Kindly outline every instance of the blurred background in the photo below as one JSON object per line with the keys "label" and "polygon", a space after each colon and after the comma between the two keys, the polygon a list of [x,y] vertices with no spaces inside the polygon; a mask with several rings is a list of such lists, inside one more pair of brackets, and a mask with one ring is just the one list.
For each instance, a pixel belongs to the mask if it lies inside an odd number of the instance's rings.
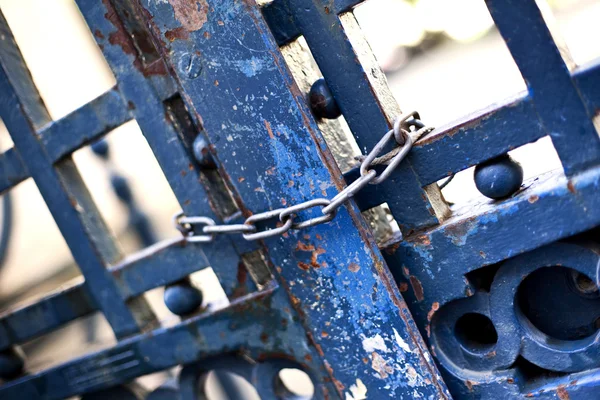
{"label": "blurred background", "polygon": [[[524,91],[525,85],[482,0],[370,0],[357,8],[354,12],[387,78],[392,90],[403,111],[417,110],[428,125],[440,126]],[[44,101],[54,119],[59,119],[114,86],[115,80],[93,39],[73,0],[0,0],[0,9],[9,23]],[[104,159],[87,147],[75,153],[74,158],[101,212],[126,254],[131,254],[143,247],[144,242],[132,227],[136,222],[130,206],[120,200],[110,177],[119,176],[130,184],[137,211],[146,216],[155,241],[179,234],[172,226],[171,218],[180,208],[136,123],[132,121],[116,129],[107,136],[110,158]],[[79,277],[79,272],[49,212],[32,180],[28,179],[12,190],[12,227],[7,248],[0,258],[0,309],[26,301]],[[542,4],[548,7],[548,18],[555,18],[557,32],[564,40],[563,49],[570,54],[569,67],[583,65],[600,55],[600,0],[548,0]],[[105,346],[114,340],[102,316],[94,316],[24,345],[31,367],[57,363],[76,354],[88,352],[99,341]],[[561,166],[550,142],[544,139],[510,152],[523,166],[526,179]],[[444,190],[444,195],[451,203],[462,203],[480,195],[474,187],[471,169],[460,173]],[[194,280],[204,291],[206,305],[219,306],[227,302],[212,272],[207,270],[194,275]],[[160,317],[177,321],[162,304],[162,288],[147,294]],[[0,120],[0,151],[10,148],[12,143]],[[158,382],[150,377],[145,383],[150,386]]]}

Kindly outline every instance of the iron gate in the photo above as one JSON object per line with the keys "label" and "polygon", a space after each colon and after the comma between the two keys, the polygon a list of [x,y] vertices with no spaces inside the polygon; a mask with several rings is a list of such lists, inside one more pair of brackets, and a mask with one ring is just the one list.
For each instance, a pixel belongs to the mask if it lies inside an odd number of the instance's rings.
{"label": "iron gate", "polygon": [[[116,398],[120,386],[140,376],[182,364],[178,392],[182,399],[203,398],[199,384],[210,369],[226,369],[249,379],[263,398],[294,398],[282,388],[276,374],[285,367],[307,371],[316,388],[314,398],[374,399],[391,398],[502,398],[599,399],[598,271],[600,264],[596,226],[600,224],[600,138],[592,121],[600,106],[600,68],[595,64],[570,71],[533,0],[487,0],[487,5],[526,82],[529,91],[447,128],[438,129],[419,142],[384,184],[366,187],[328,223],[256,242],[244,240],[241,235],[217,235],[208,243],[196,243],[185,237],[159,243],[134,256],[122,258],[72,160],[72,153],[132,118],[138,122],[186,216],[204,216],[223,224],[242,224],[250,216],[320,197],[331,198],[361,175],[355,169],[342,176],[306,100],[306,94],[280,50],[303,35],[333,97],[361,149],[372,150],[400,113],[371,54],[363,48],[352,10],[361,0],[275,0],[259,7],[250,0],[76,0],[118,83],[114,88],[60,120],[51,121],[4,20],[1,40],[0,113],[15,146],[0,156],[2,192],[31,176],[40,190],[86,281],[50,294],[36,302],[4,313],[0,318],[1,399],[55,399],[103,390],[105,398]],[[24,372],[16,346],[96,311],[105,315],[119,343],[115,346],[45,370]],[[549,135],[565,170],[547,174],[521,187],[521,172],[505,153]],[[460,210],[449,209],[435,182],[475,165],[478,187],[488,196],[505,198]],[[213,312],[199,310],[186,276],[210,265],[231,301],[227,307]],[[379,249],[359,212],[387,203],[402,232]],[[170,306],[184,314],[177,326],[160,326],[142,294],[161,285],[170,288]]]}

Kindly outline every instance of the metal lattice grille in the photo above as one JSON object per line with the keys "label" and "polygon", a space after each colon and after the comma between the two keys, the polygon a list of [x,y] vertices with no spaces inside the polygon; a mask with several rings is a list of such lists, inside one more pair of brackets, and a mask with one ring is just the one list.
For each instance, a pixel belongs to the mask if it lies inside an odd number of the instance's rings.
{"label": "metal lattice grille", "polygon": [[[119,342],[116,346],[42,371],[8,380],[0,387],[2,399],[57,399],[127,383],[140,376],[184,364],[179,380],[181,398],[195,398],[199,381],[209,369],[224,368],[250,380],[262,398],[287,398],[277,383],[277,373],[285,367],[306,370],[316,387],[314,398],[377,398],[461,398],[519,398],[534,393],[542,399],[573,392],[590,399],[597,393],[598,341],[537,351],[539,336],[523,329],[525,324],[505,303],[510,304],[520,283],[507,259],[526,252],[527,275],[544,266],[566,264],[597,282],[599,273],[590,269],[598,255],[580,244],[555,244],[545,249],[537,249],[600,225],[600,138],[592,122],[600,103],[600,67],[596,64],[569,71],[534,0],[487,0],[488,7],[526,83],[528,92],[446,128],[439,129],[418,145],[385,183],[355,197],[331,223],[257,243],[220,235],[212,243],[196,244],[173,238],[126,259],[119,253],[70,156],[127,121],[135,118],[186,215],[204,215],[222,223],[240,223],[249,215],[322,196],[331,197],[357,176],[356,169],[342,175],[279,49],[303,36],[360,149],[372,149],[400,112],[361,34],[351,9],[362,1],[275,0],[259,8],[252,1],[222,0],[76,0],[117,81],[116,87],[58,121],[51,121],[4,20],[0,76],[0,115],[13,139],[14,148],[0,155],[0,190],[7,191],[30,176],[35,181],[86,281],[0,316],[0,347],[7,358],[12,348],[98,310],[105,316]],[[435,183],[442,178],[495,158],[549,135],[565,170],[544,176],[503,201],[484,203],[463,213],[450,209]],[[177,326],[162,327],[141,295],[154,288],[185,280],[189,274],[211,266],[231,303],[219,311],[188,314]],[[381,254],[359,212],[387,203],[403,234],[388,241]],[[194,155],[194,143],[201,136],[217,167],[208,171]],[[491,332],[473,347],[468,326]],[[426,346],[426,340],[445,376],[445,384]]]}

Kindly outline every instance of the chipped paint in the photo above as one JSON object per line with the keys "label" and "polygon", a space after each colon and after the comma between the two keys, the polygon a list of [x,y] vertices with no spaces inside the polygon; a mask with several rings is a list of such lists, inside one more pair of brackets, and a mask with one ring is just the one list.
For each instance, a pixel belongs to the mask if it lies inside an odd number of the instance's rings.
{"label": "chipped paint", "polygon": [[175,17],[184,28],[188,31],[196,31],[202,28],[208,19],[208,8],[207,0],[168,0],[174,11]]}
{"label": "chipped paint", "polygon": [[345,400],[363,400],[367,399],[367,388],[359,377],[354,384],[349,387],[349,392],[345,392]]}
{"label": "chipped paint", "polygon": [[366,337],[362,336],[362,346],[365,352],[370,353],[374,352],[375,350],[379,350],[384,352],[388,352],[390,351],[387,347],[384,340],[380,334],[378,334],[372,337]]}
{"label": "chipped paint", "polygon": [[409,345],[404,341],[398,332],[395,328],[393,328],[395,340],[398,345],[404,352],[408,353],[412,352]]}

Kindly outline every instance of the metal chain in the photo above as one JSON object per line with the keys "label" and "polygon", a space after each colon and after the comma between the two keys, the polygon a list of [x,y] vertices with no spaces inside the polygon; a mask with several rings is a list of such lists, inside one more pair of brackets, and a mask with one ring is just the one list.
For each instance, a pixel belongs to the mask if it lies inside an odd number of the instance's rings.
{"label": "metal chain", "polygon": [[[211,242],[218,234],[241,234],[247,240],[258,240],[284,234],[290,230],[299,230],[329,222],[335,217],[339,208],[345,203],[351,199],[362,189],[369,184],[379,184],[386,180],[407,155],[417,141],[434,129],[426,126],[421,121],[418,112],[411,112],[400,116],[395,121],[393,128],[384,135],[367,156],[360,157],[360,177],[331,199],[321,198],[314,199],[292,206],[255,214],[247,218],[243,224],[230,224],[218,225],[213,219],[203,216],[186,216],[181,212],[174,216],[174,224],[188,242]],[[299,212],[321,206],[321,216],[297,222]],[[256,223],[269,221],[274,223],[273,227],[259,230]],[[379,155],[391,142],[395,142],[397,147],[383,156]],[[372,167],[378,165],[386,165],[385,169],[378,175]]]}

